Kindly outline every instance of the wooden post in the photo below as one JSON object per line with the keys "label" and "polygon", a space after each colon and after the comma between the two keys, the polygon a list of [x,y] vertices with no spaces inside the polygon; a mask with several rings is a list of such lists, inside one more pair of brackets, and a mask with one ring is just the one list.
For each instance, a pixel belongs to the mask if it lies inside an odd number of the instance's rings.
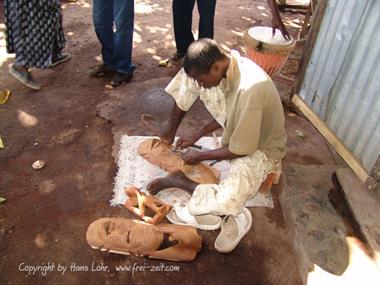
{"label": "wooden post", "polygon": [[[379,193],[379,198],[380,196],[380,155],[379,155],[376,162],[375,163],[374,167],[373,167],[370,175],[372,179],[370,182],[370,185],[367,186],[375,190],[375,192]],[[369,184],[368,182],[367,184]]]}

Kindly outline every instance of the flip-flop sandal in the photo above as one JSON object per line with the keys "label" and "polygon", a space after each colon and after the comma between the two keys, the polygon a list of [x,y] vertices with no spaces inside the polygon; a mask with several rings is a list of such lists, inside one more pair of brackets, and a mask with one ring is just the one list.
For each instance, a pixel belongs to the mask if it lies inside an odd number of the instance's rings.
{"label": "flip-flop sandal", "polygon": [[71,58],[71,54],[67,53],[62,53],[60,54],[55,57],[54,58],[53,62],[51,63],[49,67],[51,68],[56,66],[70,59]]}
{"label": "flip-flop sandal", "polygon": [[109,67],[104,64],[101,64],[97,66],[90,72],[90,76],[93,77],[102,77],[104,76],[112,73],[115,72],[112,68]]}
{"label": "flip-flop sandal", "polygon": [[17,70],[15,68],[13,65],[10,65],[9,70],[10,74],[12,75],[21,82],[28,87],[35,90],[39,90],[41,89],[41,85],[33,80],[30,72],[28,72],[25,74],[23,74]]}
{"label": "flip-flop sandal", "polygon": [[202,245],[202,239],[195,228],[186,226],[181,226],[169,224],[162,224],[154,225],[135,220],[120,218],[101,218],[91,223],[86,233],[86,238],[87,242],[92,248],[107,252],[126,255],[133,255],[143,257],[176,261],[190,261],[194,260]]}
{"label": "flip-flop sandal", "polygon": [[240,241],[246,234],[250,229],[252,225],[252,216],[250,212],[247,208],[243,208],[242,212],[238,216],[229,215],[224,218],[221,227],[221,231],[215,241],[214,246],[217,251],[223,253],[228,253],[232,251],[236,247]]}
{"label": "flip-flop sandal", "polygon": [[171,223],[179,225],[185,225],[194,227],[203,230],[215,230],[220,228],[222,221],[221,217],[209,214],[196,216],[191,215],[189,211],[187,206],[183,207],[179,206],[180,205],[175,205],[171,211],[165,216]]}

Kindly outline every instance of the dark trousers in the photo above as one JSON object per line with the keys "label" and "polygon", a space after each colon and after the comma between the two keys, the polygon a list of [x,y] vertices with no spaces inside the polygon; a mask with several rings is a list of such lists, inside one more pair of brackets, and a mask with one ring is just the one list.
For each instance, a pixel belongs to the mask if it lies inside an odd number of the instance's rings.
{"label": "dark trousers", "polygon": [[[177,50],[178,52],[185,53],[189,45],[194,41],[194,37],[191,30],[192,26],[192,14],[195,3],[195,0],[173,0],[172,6],[173,14],[173,19],[175,39]],[[214,16],[215,12],[216,0],[196,0],[199,13],[200,17],[199,26],[199,38],[213,38],[214,32]]]}
{"label": "dark trousers", "polygon": [[[104,64],[109,67],[121,73],[132,74],[135,68],[132,62],[132,49],[133,41],[134,19],[134,0],[93,0],[93,18],[96,34],[102,45],[102,55]],[[114,32],[114,24],[116,28]]]}

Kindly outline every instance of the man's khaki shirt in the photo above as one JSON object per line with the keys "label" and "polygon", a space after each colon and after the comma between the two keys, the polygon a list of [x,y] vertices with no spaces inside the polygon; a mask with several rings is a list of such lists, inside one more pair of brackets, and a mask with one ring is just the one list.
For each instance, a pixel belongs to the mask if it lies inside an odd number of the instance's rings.
{"label": "man's khaki shirt", "polygon": [[217,87],[209,89],[200,88],[194,80],[187,76],[183,68],[173,79],[166,88],[167,92],[172,95],[181,109],[187,111],[195,101],[199,97],[213,116],[224,128],[222,139],[222,144],[227,145],[232,153],[240,155],[252,154],[257,150],[264,152],[268,158],[279,160],[285,156],[286,133],[284,126],[284,113],[278,92],[271,79],[262,69],[249,59],[240,56],[237,51],[232,51],[230,64],[226,76]]}

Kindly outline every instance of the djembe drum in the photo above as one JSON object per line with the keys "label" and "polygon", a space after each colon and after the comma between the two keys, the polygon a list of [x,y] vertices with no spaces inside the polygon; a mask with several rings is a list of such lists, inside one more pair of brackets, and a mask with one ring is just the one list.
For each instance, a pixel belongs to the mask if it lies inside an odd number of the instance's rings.
{"label": "djembe drum", "polygon": [[273,79],[281,70],[284,66],[291,52],[294,50],[296,43],[293,39],[289,40],[284,39],[280,31],[276,29],[276,33],[273,37],[272,32],[272,28],[270,27],[257,26],[247,30],[244,34],[244,40],[247,51],[247,56],[267,72],[268,75]]}

